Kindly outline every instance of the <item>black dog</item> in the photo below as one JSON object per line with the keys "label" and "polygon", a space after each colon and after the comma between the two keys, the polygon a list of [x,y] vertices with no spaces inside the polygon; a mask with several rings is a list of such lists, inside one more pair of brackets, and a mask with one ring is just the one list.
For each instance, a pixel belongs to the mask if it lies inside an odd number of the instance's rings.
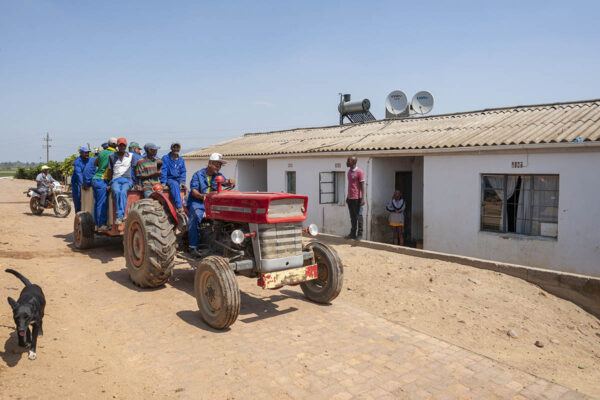
{"label": "black dog", "polygon": [[[45,298],[40,286],[33,284],[19,272],[11,269],[6,269],[5,271],[14,275],[24,283],[25,287],[22,291],[17,302],[12,298],[8,296],[8,301],[13,310],[13,317],[17,328],[19,346],[24,347],[30,347],[29,356],[30,360],[36,360],[36,346],[38,333],[43,335],[42,322],[44,314],[45,303]],[[32,330],[29,329],[29,325],[32,325]]]}

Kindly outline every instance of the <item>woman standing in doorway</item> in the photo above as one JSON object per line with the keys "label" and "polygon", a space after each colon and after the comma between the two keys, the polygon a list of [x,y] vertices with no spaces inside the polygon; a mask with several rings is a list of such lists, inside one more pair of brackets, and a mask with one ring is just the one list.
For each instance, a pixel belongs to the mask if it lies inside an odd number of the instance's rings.
{"label": "woman standing in doorway", "polygon": [[393,230],[393,244],[404,246],[404,239],[403,235],[404,227],[404,215],[406,204],[401,191],[397,190],[394,193],[392,198],[385,208],[390,213],[388,219],[389,224]]}

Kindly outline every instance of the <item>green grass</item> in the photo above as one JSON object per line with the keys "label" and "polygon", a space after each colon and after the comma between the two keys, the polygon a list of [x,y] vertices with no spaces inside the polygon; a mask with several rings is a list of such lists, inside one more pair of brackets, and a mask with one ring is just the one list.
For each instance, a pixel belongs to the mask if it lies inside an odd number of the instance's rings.
{"label": "green grass", "polygon": [[16,172],[16,170],[0,170],[0,177],[14,176],[14,175]]}

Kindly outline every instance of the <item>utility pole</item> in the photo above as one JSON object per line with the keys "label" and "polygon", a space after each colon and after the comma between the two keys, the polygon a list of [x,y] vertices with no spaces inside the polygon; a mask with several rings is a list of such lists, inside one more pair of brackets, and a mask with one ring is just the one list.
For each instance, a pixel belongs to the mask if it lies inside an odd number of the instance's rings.
{"label": "utility pole", "polygon": [[50,143],[53,140],[51,139],[50,138],[49,134],[47,131],[46,136],[43,140],[45,142],[42,147],[46,149],[46,163],[50,162],[49,161],[49,150],[51,146]]}

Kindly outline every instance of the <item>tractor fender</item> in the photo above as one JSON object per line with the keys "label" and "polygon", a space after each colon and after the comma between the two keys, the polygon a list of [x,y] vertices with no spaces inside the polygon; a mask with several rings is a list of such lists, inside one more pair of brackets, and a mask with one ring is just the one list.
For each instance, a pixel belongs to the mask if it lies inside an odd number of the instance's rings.
{"label": "tractor fender", "polygon": [[169,198],[169,193],[161,192],[153,192],[150,196],[150,198],[155,200],[159,202],[164,208],[166,213],[171,217],[174,222],[176,226],[180,223],[176,210],[173,204]]}

